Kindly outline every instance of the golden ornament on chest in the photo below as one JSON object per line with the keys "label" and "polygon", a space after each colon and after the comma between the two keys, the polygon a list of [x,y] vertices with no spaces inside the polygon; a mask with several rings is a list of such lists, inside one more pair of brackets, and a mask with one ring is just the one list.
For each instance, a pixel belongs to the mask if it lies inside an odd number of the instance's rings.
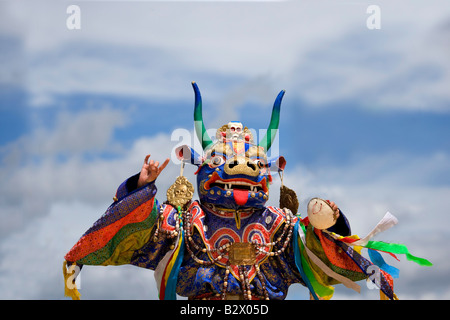
{"label": "golden ornament on chest", "polygon": [[229,260],[231,265],[254,265],[256,262],[256,255],[255,248],[254,244],[246,242],[238,242],[234,243],[230,246],[229,253]]}

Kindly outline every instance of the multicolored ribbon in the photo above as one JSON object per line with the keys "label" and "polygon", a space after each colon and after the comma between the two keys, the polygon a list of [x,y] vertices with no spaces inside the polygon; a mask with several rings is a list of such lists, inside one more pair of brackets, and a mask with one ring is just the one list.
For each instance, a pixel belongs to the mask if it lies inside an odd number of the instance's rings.
{"label": "multicolored ribbon", "polygon": [[331,233],[331,235],[336,235],[338,240],[345,242],[354,246],[360,246],[365,247],[370,240],[376,235],[387,230],[398,223],[398,219],[389,212],[388,211],[385,215],[378,223],[371,232],[361,239],[357,237],[353,236],[349,237],[344,237]]}
{"label": "multicolored ribbon", "polygon": [[330,268],[307,247],[306,242],[306,237],[305,230],[301,227],[297,229],[299,233],[295,233],[296,230],[294,228],[294,234],[298,235],[301,240],[303,245],[302,247],[305,251],[311,261],[319,267],[324,273],[330,277],[335,279],[343,284],[347,287],[352,289],[360,293],[360,286],[353,281],[335,272]]}
{"label": "multicolored ribbon", "polygon": [[[405,245],[393,243],[388,243],[380,241],[374,241],[370,240],[378,233],[383,232],[397,224],[398,222],[397,218],[388,211],[371,232],[365,237],[361,239],[355,236],[349,237],[343,237],[337,234],[325,231],[335,239],[354,247],[362,247],[382,252],[389,254],[398,260],[395,254],[405,254],[407,259],[416,263],[422,266],[432,266],[432,263],[425,259],[417,257],[409,253],[408,249]],[[382,264],[381,260],[379,260],[379,256],[372,252],[372,256]],[[395,274],[395,270],[391,269]]]}
{"label": "multicolored ribbon", "polygon": [[174,248],[168,252],[160,262],[155,270],[154,275],[157,285],[159,292],[159,300],[176,300],[176,290],[177,280],[182,261],[183,260],[185,244],[184,243],[184,236],[183,223],[184,222],[180,221],[180,232]]}
{"label": "multicolored ribbon", "polygon": [[319,299],[311,283],[305,273],[302,263],[302,258],[299,244],[297,234],[299,234],[299,229],[302,229],[302,226],[299,225],[300,220],[299,218],[294,227],[293,235],[294,234],[293,240],[294,252],[295,263],[300,274],[303,280],[310,291],[311,294],[315,300]]}
{"label": "multicolored ribbon", "polygon": [[[375,235],[388,229],[399,222],[389,211],[385,215],[368,235],[362,239],[355,235],[344,237],[334,233],[323,230],[323,232],[336,241],[340,241],[344,245],[351,246],[355,251],[360,252],[363,247],[367,249],[372,263],[379,267],[386,277],[398,278],[399,274],[399,269],[389,265],[385,262],[380,252],[389,254],[399,261],[395,254],[405,254],[407,259],[423,266],[431,266],[432,264],[428,260],[414,256],[408,251],[407,247],[401,244],[389,243],[371,240]],[[318,267],[327,275],[335,279],[358,292],[360,288],[354,281],[336,273],[332,270],[315,255],[306,245],[306,233],[304,225],[297,222],[293,233],[299,237],[294,237],[295,261],[300,272],[315,299],[318,296],[322,297],[326,296],[325,292],[330,290],[328,287],[322,285],[315,277],[314,270],[310,268],[308,262],[313,263]],[[298,242],[297,238],[301,239],[300,245]],[[396,298],[395,293],[392,297]]]}

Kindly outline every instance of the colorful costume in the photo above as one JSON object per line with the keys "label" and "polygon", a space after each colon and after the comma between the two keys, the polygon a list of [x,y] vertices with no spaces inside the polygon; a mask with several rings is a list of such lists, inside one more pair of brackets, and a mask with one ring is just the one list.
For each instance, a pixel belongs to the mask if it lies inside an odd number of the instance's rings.
{"label": "colorful costume", "polygon": [[[424,265],[432,265],[427,260],[411,256],[405,246],[371,241],[372,236],[396,223],[396,218],[388,213],[371,234],[362,239],[351,235],[349,223],[341,211],[330,228],[320,230],[312,225],[306,216],[303,220],[297,213],[298,204],[295,193],[283,185],[281,189],[282,200],[279,208],[265,205],[268,198],[272,170],[284,171],[285,161],[283,157],[270,160],[266,156],[275,137],[278,127],[281,102],[285,91],[280,92],[274,104],[271,121],[266,136],[256,145],[251,132],[239,122],[231,122],[218,130],[214,142],[207,134],[203,123],[201,97],[197,85],[193,83],[196,98],[194,116],[196,131],[204,149],[201,155],[188,146],[183,146],[175,150],[179,159],[197,166],[197,188],[200,201],[192,201],[193,187],[181,174],[167,193],[167,201],[160,203],[156,200],[157,189],[154,181],[138,189],[138,174],[128,179],[119,186],[113,203],[106,212],[80,239],[66,255],[64,268],[67,295],[80,298],[65,265],[118,265],[129,264],[153,270],[158,286],[160,299],[176,299],[176,294],[193,299],[284,299],[291,284],[300,283],[307,287],[314,299],[329,299],[333,294],[333,285],[340,283],[359,292],[359,287],[354,281],[370,278],[380,289],[384,298],[395,299],[393,280],[398,270],[386,264],[379,253],[406,254],[409,259]],[[361,248],[368,248],[372,262],[361,255]]]}

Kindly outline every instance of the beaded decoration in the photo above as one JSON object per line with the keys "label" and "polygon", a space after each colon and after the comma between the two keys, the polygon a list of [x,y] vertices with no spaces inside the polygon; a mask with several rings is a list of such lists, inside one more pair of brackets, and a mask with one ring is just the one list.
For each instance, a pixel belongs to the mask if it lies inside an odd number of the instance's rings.
{"label": "beaded decoration", "polygon": [[[241,282],[242,297],[247,300],[251,300],[254,298],[250,289],[251,276],[249,276],[251,267],[254,269],[261,283],[264,294],[261,298],[268,300],[269,296],[266,286],[265,279],[260,269],[260,263],[270,257],[275,257],[282,254],[286,249],[291,241],[296,218],[289,209],[284,209],[286,219],[280,236],[274,241],[265,243],[261,243],[255,240],[248,243],[236,243],[230,242],[223,244],[219,247],[209,248],[205,246],[200,246],[193,238],[193,219],[191,210],[184,210],[179,206],[176,214],[174,214],[175,224],[171,231],[166,228],[161,228],[163,221],[168,213],[174,208],[168,205],[160,207],[160,216],[154,236],[156,242],[161,230],[166,238],[176,239],[183,229],[186,252],[198,265],[207,267],[215,264],[221,266],[220,260],[224,258],[226,262],[221,294],[220,295],[223,300],[227,299],[229,277],[231,272],[237,275],[237,280]],[[237,244],[248,244],[255,256],[262,254],[266,257],[258,262],[254,258],[240,265],[234,265],[231,256],[233,248]],[[208,259],[202,259],[197,256],[201,253],[207,253]],[[172,244],[171,249],[174,249]]]}

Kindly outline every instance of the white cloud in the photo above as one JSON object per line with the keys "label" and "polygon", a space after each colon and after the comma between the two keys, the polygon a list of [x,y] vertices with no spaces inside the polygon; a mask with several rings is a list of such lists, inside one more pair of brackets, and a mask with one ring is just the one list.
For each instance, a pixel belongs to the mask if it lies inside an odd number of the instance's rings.
{"label": "white cloud", "polygon": [[[213,75],[236,80],[245,87],[252,78],[265,77],[273,88],[280,86],[312,103],[332,102],[341,99],[353,99],[368,106],[379,105],[388,107],[436,110],[446,109],[444,102],[448,101],[449,66],[445,47],[439,44],[446,38],[447,29],[437,27],[449,15],[441,6],[422,6],[416,2],[381,3],[383,23],[381,30],[371,31],[366,28],[365,21],[367,17],[364,4],[355,5],[326,2],[306,5],[298,2],[264,3],[134,3],[125,7],[122,3],[81,2],[82,30],[70,31],[65,28],[65,4],[47,6],[45,2],[7,2],[6,11],[19,28],[27,60],[27,85],[33,104],[42,105],[53,101],[55,95],[81,92],[123,94],[145,97],[176,97],[182,95],[189,81]],[[424,19],[423,11],[434,19]],[[215,91],[210,91],[211,97],[216,95]],[[41,28],[31,28],[38,23]]]}
{"label": "white cloud", "polygon": [[[122,145],[113,139],[115,130],[125,125],[127,118],[123,112],[109,108],[101,108],[95,111],[91,110],[74,113],[61,111],[53,128],[38,126],[29,134],[1,148],[2,161],[3,165],[0,169],[2,174],[1,195],[2,208],[1,217],[8,223],[1,223],[2,237],[26,225],[28,220],[47,214],[54,201],[79,201],[93,205],[113,197],[117,186],[127,177],[139,172],[146,154],[151,153],[153,158],[161,161],[170,156],[176,142],[170,143],[170,135],[162,134],[155,137],[142,137],[129,146]],[[179,169],[168,165],[165,171],[173,175],[174,180]],[[105,152],[113,156],[101,156]]]}
{"label": "white cloud", "polygon": [[124,127],[127,123],[127,118],[124,112],[107,107],[101,107],[94,109],[75,114],[63,111],[59,113],[56,122],[56,128],[48,129],[44,127],[38,127],[31,137],[26,137],[27,150],[30,154],[47,157],[58,154],[67,154],[74,155],[89,152],[99,153],[106,150],[110,152],[120,147],[111,139],[113,130]]}
{"label": "white cloud", "polygon": [[[417,1],[379,2],[382,16],[382,30],[369,30],[366,26],[366,4],[323,1],[307,4],[293,1],[272,3],[236,2],[207,3],[203,2],[136,2],[129,4],[106,2],[80,2],[82,30],[69,31],[66,27],[66,3],[20,1],[4,3],[4,8],[8,15],[7,21],[17,26],[15,34],[23,45],[24,53],[21,58],[26,67],[25,82],[32,104],[38,106],[54,103],[56,95],[75,93],[101,93],[131,95],[137,97],[183,97],[190,80],[210,82],[211,77],[226,79],[227,86],[209,89],[209,97],[223,97],[229,82],[234,80],[244,88],[254,79],[263,78],[267,79],[260,88],[272,87],[275,92],[280,85],[289,92],[313,104],[329,103],[339,100],[353,100],[368,108],[394,108],[432,111],[448,111],[450,72],[447,47],[448,29],[444,27],[450,13],[444,0],[441,5],[426,6]],[[230,93],[236,93],[240,89],[232,88]]]}
{"label": "white cloud", "polygon": [[396,22],[389,28],[378,31],[371,31],[362,29],[350,30],[334,39],[310,48],[303,57],[299,59],[291,74],[289,91],[294,92],[307,101],[316,105],[335,103],[340,100],[372,109],[379,108],[387,110],[396,110],[448,111],[448,103],[450,99],[448,88],[450,83],[450,64],[447,59],[448,49],[441,45],[443,38],[448,38],[448,30],[438,30],[437,24],[413,26]]}

